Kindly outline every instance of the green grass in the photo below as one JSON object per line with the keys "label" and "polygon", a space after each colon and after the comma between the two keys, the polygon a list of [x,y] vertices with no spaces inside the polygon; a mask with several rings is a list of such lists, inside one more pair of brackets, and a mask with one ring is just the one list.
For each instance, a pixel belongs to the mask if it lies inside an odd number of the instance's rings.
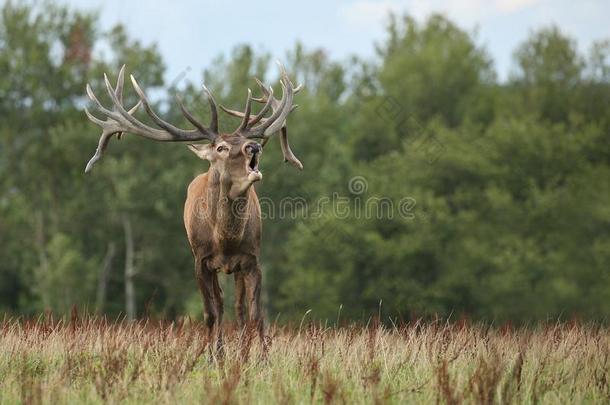
{"label": "green grass", "polygon": [[316,325],[303,325],[302,329],[274,326],[268,329],[272,345],[264,357],[259,340],[228,325],[225,332],[225,354],[222,359],[211,353],[203,326],[199,323],[168,323],[149,321],[133,323],[86,319],[69,322],[5,320],[0,324],[0,403],[8,403],[199,403],[348,403],[533,403],[610,403],[610,334],[607,328],[594,325],[556,324],[517,329],[474,325],[418,322],[395,328],[350,326],[326,329]]}

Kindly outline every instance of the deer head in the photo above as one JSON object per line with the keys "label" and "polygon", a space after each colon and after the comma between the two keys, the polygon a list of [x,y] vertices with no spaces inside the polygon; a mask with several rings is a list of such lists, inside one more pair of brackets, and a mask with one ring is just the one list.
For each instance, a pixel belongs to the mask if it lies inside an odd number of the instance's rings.
{"label": "deer head", "polygon": [[[242,194],[254,183],[262,179],[259,163],[263,148],[270,136],[281,130],[281,144],[285,160],[302,170],[302,165],[292,152],[288,144],[285,122],[287,117],[297,106],[292,104],[294,95],[300,90],[302,86],[294,87],[283,67],[280,64],[282,97],[279,101],[273,97],[273,89],[266,86],[256,79],[263,93],[262,98],[253,98],[249,88],[244,112],[237,112],[220,106],[226,112],[242,119],[238,128],[231,133],[218,133],[218,116],[216,103],[210,91],[204,85],[203,89],[209,102],[211,113],[211,122],[208,128],[199,122],[186,108],[178,96],[177,99],[183,115],[195,128],[188,130],[178,128],[162,119],[152,108],[146,95],[133,76],[130,76],[132,84],[140,99],[136,105],[128,110],[123,105],[122,95],[125,65],[119,71],[116,87],[114,89],[104,73],[104,78],[107,91],[112,103],[112,110],[105,108],[99,101],[88,84],[86,88],[88,96],[94,103],[97,109],[106,119],[102,120],[94,116],[85,108],[85,112],[90,120],[102,128],[102,132],[95,155],[91,158],[86,167],[85,172],[89,172],[94,164],[100,159],[113,135],[119,138],[126,132],[131,133],[160,142],[189,142],[188,148],[199,157],[210,162],[210,171],[217,173],[219,180],[228,191],[229,198],[236,198]],[[158,128],[153,128],[135,118],[134,114],[141,105]],[[252,100],[264,104],[258,114],[252,116],[251,112]],[[197,141],[207,141],[207,143],[193,144]],[[271,111],[269,117],[264,116]]]}

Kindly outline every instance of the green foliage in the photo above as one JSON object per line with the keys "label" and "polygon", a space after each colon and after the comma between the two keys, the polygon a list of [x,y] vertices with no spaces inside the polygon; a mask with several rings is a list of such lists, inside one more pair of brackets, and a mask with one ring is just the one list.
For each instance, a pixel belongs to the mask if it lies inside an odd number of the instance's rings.
{"label": "green foliage", "polygon": [[578,53],[575,42],[561,33],[557,27],[553,27],[535,32],[531,38],[521,45],[514,54],[519,69],[515,80],[523,93],[524,105],[527,110],[538,112],[541,118],[550,120],[555,122],[566,121],[578,100],[575,90],[580,82],[584,64],[582,58]]}
{"label": "green foliage", "polygon": [[[573,316],[604,320],[610,312],[610,153],[609,142],[610,42],[597,41],[585,56],[556,26],[535,31],[515,50],[515,70],[508,83],[497,82],[490,57],[474,36],[440,15],[420,23],[409,17],[391,19],[375,60],[334,61],[321,49],[308,49],[298,42],[285,58],[289,73],[306,87],[296,98],[299,108],[289,119],[291,146],[306,168],[301,173],[282,161],[277,139],[267,145],[262,163],[265,179],[256,190],[266,200],[263,251],[265,300],[270,317],[282,313],[282,320],[299,320],[309,308],[313,317],[335,319],[341,306],[341,317],[365,319],[379,311],[398,317],[458,313],[481,319],[518,321]],[[111,144],[103,160],[86,176],[82,169],[94,150],[99,132],[83,115],[85,82],[100,90],[104,71],[113,79],[123,62],[158,99],[158,109],[170,120],[187,125],[172,99],[180,91],[188,105],[205,105],[198,83],[172,83],[168,93],[162,92],[164,63],[156,48],[130,39],[121,25],[102,33],[96,25],[96,15],[49,4],[30,6],[10,2],[2,6],[0,26],[0,114],[0,309],[17,313],[34,313],[48,308],[65,314],[73,304],[92,310],[104,271],[108,271],[105,312],[114,316],[124,311],[125,222],[132,226],[135,255],[137,309],[171,317],[201,309],[192,272],[192,260],[184,232],[181,212],[188,182],[207,167],[182,145],[158,144],[127,135]],[[244,103],[247,86],[256,89],[253,75],[273,84],[271,55],[245,44],[217,58],[202,78],[223,105],[239,109]],[[221,128],[230,131],[238,121],[222,115]],[[136,101],[134,92],[126,85],[126,105]],[[91,50],[105,44],[113,52],[98,54]],[[363,188],[354,188],[355,180],[363,181]]]}
{"label": "green foliage", "polygon": [[96,277],[94,262],[83,257],[83,250],[78,240],[61,233],[55,233],[44,248],[45,259],[41,260],[41,265],[34,270],[32,284],[35,295],[39,297],[44,308],[60,313],[68,313],[73,304],[80,307],[91,306],[89,301],[93,295]]}
{"label": "green foliage", "polygon": [[491,61],[485,50],[478,46],[470,35],[442,16],[434,15],[423,25],[418,24],[413,18],[406,16],[402,20],[392,19],[388,29],[389,37],[386,44],[379,47],[379,54],[382,59],[376,75],[379,86],[376,96],[366,101],[353,124],[352,140],[356,159],[369,159],[385,154],[388,149],[395,149],[403,138],[402,128],[408,120],[423,122],[438,118],[446,125],[453,127],[471,118],[486,124],[491,118],[493,102],[489,94],[495,75],[491,67]]}

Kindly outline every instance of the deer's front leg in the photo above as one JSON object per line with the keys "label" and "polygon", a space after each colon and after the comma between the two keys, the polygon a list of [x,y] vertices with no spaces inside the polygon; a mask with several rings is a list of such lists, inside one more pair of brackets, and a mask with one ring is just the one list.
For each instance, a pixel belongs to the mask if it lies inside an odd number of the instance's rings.
{"label": "deer's front leg", "polygon": [[223,314],[223,300],[222,291],[219,285],[216,272],[208,268],[203,260],[195,260],[195,269],[198,285],[202,295],[204,307],[205,320],[208,331],[208,336],[211,343],[216,339],[217,350],[222,351],[222,336],[221,325]]}
{"label": "deer's front leg", "polygon": [[262,306],[260,298],[261,291],[262,273],[258,261],[259,260],[253,259],[248,267],[244,269],[244,273],[243,275],[246,292],[246,296],[248,301],[249,313],[249,322],[250,326],[256,329],[262,342],[265,343],[264,328]]}
{"label": "deer's front leg", "polygon": [[234,273],[235,281],[235,312],[238,326],[241,330],[245,326],[246,320],[246,291],[243,272],[242,271],[238,271]]}

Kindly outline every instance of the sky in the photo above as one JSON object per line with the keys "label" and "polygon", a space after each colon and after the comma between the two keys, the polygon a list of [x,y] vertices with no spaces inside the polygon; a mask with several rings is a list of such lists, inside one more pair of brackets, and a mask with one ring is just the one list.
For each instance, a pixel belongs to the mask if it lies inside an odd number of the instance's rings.
{"label": "sky", "polygon": [[513,67],[511,54],[533,29],[555,24],[578,41],[581,51],[587,51],[593,41],[610,37],[610,0],[604,0],[445,0],[309,0],[294,2],[272,0],[262,1],[231,0],[227,1],[191,0],[159,1],[131,0],[63,0],[62,2],[78,8],[99,11],[101,29],[107,29],[118,23],[124,24],[132,38],[137,38],[145,44],[157,43],[168,66],[166,77],[168,84],[184,77],[200,82],[203,69],[210,66],[214,57],[220,54],[228,54],[236,44],[249,43],[257,49],[268,51],[276,58],[283,59],[287,50],[292,48],[298,39],[309,49],[322,48],[334,59],[343,60],[354,54],[366,57],[374,57],[374,44],[386,38],[384,28],[388,13],[409,13],[421,22],[434,11],[442,13],[470,32],[476,32],[476,42],[484,46],[492,56],[500,80],[505,79]]}

